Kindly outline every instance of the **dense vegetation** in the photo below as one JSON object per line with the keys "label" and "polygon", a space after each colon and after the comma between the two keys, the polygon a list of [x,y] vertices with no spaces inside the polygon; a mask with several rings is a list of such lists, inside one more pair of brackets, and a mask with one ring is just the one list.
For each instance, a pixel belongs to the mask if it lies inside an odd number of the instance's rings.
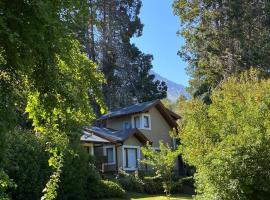
{"label": "dense vegetation", "polygon": [[[151,62],[154,56],[142,53],[130,40],[133,37],[141,36],[143,27],[139,17],[141,5],[141,0],[89,0],[82,6],[85,11],[85,15],[80,16],[77,20],[77,24],[74,28],[77,33],[78,38],[82,44],[89,58],[98,64],[98,69],[103,72],[106,82],[102,86],[102,91],[106,106],[110,109],[126,106],[133,103],[133,98],[136,97],[139,102],[142,102],[166,97],[167,88],[165,83],[154,79],[155,76],[149,74],[150,70],[152,66]],[[95,107],[95,101],[93,100],[93,104]],[[97,108],[97,115],[99,113]]]}
{"label": "dense vegetation", "polygon": [[252,72],[243,74],[240,78],[236,77],[232,77],[222,83],[220,87],[212,91],[211,99],[212,105],[207,105],[200,100],[196,99],[187,102],[183,116],[184,121],[182,122],[181,137],[183,152],[183,156],[188,163],[196,167],[196,173],[195,178],[196,182],[197,194],[196,199],[237,200],[265,200],[269,198],[270,193],[270,189],[269,185],[270,181],[270,139],[269,130],[270,102],[269,98],[270,94],[270,80],[259,80],[256,73]]}
{"label": "dense vegetation", "polygon": [[179,55],[188,62],[187,71],[191,77],[190,88],[192,95],[202,98],[205,102],[210,103],[209,95],[212,89],[216,87],[220,82],[232,75],[236,75],[252,67],[257,68],[261,75],[265,77],[269,77],[270,44],[269,36],[270,32],[270,1],[238,0],[231,1],[225,0],[175,0],[173,5],[175,14],[179,16],[181,23],[180,35],[184,38],[186,43],[179,52]]}

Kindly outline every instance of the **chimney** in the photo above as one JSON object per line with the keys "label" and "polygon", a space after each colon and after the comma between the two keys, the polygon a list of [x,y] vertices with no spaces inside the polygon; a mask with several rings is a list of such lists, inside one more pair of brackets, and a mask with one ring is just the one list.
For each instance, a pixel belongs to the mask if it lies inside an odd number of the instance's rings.
{"label": "chimney", "polygon": [[137,104],[138,102],[138,98],[137,97],[133,97],[132,100],[132,102],[133,104]]}

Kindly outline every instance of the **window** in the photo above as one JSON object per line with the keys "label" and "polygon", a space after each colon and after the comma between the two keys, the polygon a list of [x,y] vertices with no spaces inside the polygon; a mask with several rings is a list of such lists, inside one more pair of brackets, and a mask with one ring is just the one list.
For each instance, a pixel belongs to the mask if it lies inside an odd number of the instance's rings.
{"label": "window", "polygon": [[115,164],[115,147],[113,146],[105,146],[103,150],[104,154],[106,157],[107,163],[104,164],[108,165],[112,165]]}
{"label": "window", "polygon": [[151,128],[151,119],[149,114],[144,114],[142,115],[143,119],[143,128],[146,129],[150,130]]}
{"label": "window", "polygon": [[107,162],[109,163],[113,163],[114,162],[113,155],[113,148],[106,148]]}
{"label": "window", "polygon": [[151,130],[151,119],[149,114],[142,114],[140,115],[136,115],[132,117],[132,127],[135,128],[142,129]]}
{"label": "window", "polygon": [[143,116],[143,120],[144,128],[149,128],[149,116]]}
{"label": "window", "polygon": [[125,148],[125,159],[126,157],[125,162],[126,160],[125,164],[125,168],[137,168],[137,149],[135,148]]}
{"label": "window", "polygon": [[124,145],[122,149],[123,153],[123,169],[126,170],[134,170],[138,168],[138,160],[140,157],[140,147],[138,146]]}
{"label": "window", "polygon": [[134,128],[140,128],[140,116],[135,116],[134,119]]}
{"label": "window", "polygon": [[85,145],[84,147],[89,155],[94,155],[94,149],[93,144],[87,144],[89,145]]}
{"label": "window", "polygon": [[127,121],[126,120],[123,124],[124,131],[125,130],[132,128],[130,127],[130,123]]}

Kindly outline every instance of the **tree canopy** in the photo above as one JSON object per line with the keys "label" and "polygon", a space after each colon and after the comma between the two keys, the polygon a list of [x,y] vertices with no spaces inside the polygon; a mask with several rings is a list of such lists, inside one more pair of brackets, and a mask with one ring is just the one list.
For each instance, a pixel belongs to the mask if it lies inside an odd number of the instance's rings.
{"label": "tree canopy", "polygon": [[194,96],[198,96],[206,102],[210,102],[209,96],[211,89],[216,87],[221,81],[228,78],[229,76],[238,74],[253,67],[258,69],[262,77],[269,77],[270,45],[269,37],[270,31],[270,3],[267,1],[249,1],[251,0],[241,1],[237,0],[233,1],[226,1],[216,0],[212,1],[206,0],[175,0],[173,5],[175,14],[179,16],[181,24],[180,34],[185,40],[185,44],[179,52],[180,56],[185,59],[188,63],[187,71],[191,77],[190,86],[190,91]]}
{"label": "tree canopy", "polygon": [[88,92],[91,88],[92,94],[98,103],[102,104],[100,88],[103,78],[102,74],[98,72],[95,65],[82,51],[81,45],[77,40],[72,27],[74,20],[80,12],[80,5],[85,1],[15,1],[1,1],[0,6],[0,97],[0,127],[1,141],[0,150],[1,154],[0,159],[1,164],[5,158],[5,152],[6,134],[19,128],[26,128],[17,122],[21,120],[30,122],[30,129],[35,133],[47,140],[47,148],[52,155],[48,163],[55,169],[47,185],[44,196],[45,199],[52,199],[56,197],[56,190],[61,170],[63,155],[62,153],[66,148],[73,135],[80,130],[79,128],[92,120],[95,116],[93,111],[89,103]]}

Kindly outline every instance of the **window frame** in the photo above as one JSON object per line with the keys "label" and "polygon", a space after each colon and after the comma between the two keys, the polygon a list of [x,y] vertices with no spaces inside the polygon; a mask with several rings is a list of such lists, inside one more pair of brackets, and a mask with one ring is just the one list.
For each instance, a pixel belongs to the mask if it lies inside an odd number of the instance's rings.
{"label": "window frame", "polygon": [[[140,150],[140,146],[127,145],[123,145],[122,148],[122,162],[123,160],[122,166],[124,170],[129,171],[134,171],[138,169],[139,167],[139,161],[141,157]],[[127,167],[126,164],[127,160],[126,160],[127,158],[126,149],[136,149],[136,167]]]}
{"label": "window frame", "polygon": [[[152,115],[148,114],[142,113],[144,114],[134,115],[132,117],[132,128],[136,128],[146,130],[151,130],[151,116]],[[148,117],[148,119],[149,127],[144,127],[144,117]],[[138,117],[139,117],[140,127],[135,127],[135,118]]]}
{"label": "window frame", "polygon": [[[142,129],[141,128],[142,123],[141,116],[142,115],[133,115],[132,118],[132,128]],[[139,119],[140,126],[138,127],[134,126],[136,125],[135,120],[136,117],[140,118]]]}
{"label": "window frame", "polygon": [[[142,129],[149,130],[151,130],[151,115],[149,114],[142,114]],[[144,117],[148,117],[148,123],[149,127],[144,127]]]}
{"label": "window frame", "polygon": [[[108,165],[115,165],[116,163],[115,147],[114,145],[109,145],[107,146],[103,146],[103,155],[107,157],[107,149],[108,149],[112,148],[113,152],[113,162],[107,163],[109,162],[103,164]],[[106,160],[108,161],[108,159]]]}
{"label": "window frame", "polygon": [[86,150],[88,154],[93,156],[94,154],[94,145],[91,143],[87,143],[83,145]]}

